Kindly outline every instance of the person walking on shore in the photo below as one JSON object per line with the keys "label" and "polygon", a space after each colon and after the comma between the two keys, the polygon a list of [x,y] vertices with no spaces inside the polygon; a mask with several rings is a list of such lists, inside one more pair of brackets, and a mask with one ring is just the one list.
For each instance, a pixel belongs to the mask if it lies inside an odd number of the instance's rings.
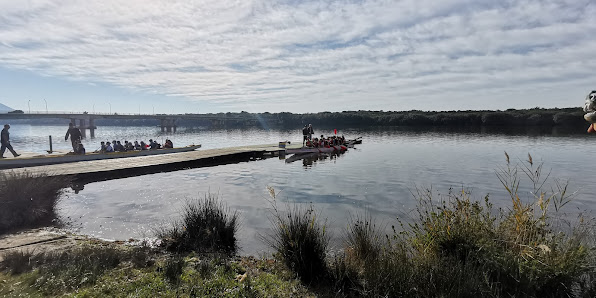
{"label": "person walking on shore", "polygon": [[4,128],[1,132],[1,136],[0,141],[1,139],[0,154],[0,158],[4,158],[4,153],[7,148],[11,153],[12,153],[14,157],[18,157],[21,154],[17,154],[10,143],[9,133],[8,130],[10,129],[10,125],[5,123]]}
{"label": "person walking on shore", "polygon": [[81,142],[82,136],[81,131],[71,123],[69,123],[69,128],[66,133],[65,137],[65,141],[68,140],[70,134],[70,137],[73,150],[75,153],[79,145],[77,144]]}

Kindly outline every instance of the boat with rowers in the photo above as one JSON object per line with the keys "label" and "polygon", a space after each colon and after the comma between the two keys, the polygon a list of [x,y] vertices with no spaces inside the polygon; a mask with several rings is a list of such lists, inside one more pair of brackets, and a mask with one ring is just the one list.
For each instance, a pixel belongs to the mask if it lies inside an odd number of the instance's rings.
{"label": "boat with rowers", "polygon": [[147,150],[139,150],[120,152],[112,152],[106,153],[96,152],[84,154],[72,154],[74,153],[58,154],[43,155],[28,157],[24,157],[5,159],[0,159],[0,169],[5,169],[26,167],[57,164],[86,161],[110,159],[134,157],[156,155],[173,153],[188,152],[201,148],[201,144],[198,145],[191,145],[184,147]]}
{"label": "boat with rowers", "polygon": [[347,147],[342,145],[336,145],[338,146],[320,147],[306,147],[291,149],[286,149],[286,154],[298,154],[317,153],[325,153],[342,152],[347,150]]}

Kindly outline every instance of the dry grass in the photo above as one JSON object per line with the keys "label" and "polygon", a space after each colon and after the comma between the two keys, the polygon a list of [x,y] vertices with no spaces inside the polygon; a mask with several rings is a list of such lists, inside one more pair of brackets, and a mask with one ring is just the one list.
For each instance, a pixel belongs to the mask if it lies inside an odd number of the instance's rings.
{"label": "dry grass", "polygon": [[12,172],[0,173],[0,234],[3,234],[29,228],[52,225],[57,223],[56,207],[64,188],[68,186],[70,182],[69,178],[48,176],[47,174],[33,174],[29,172],[18,173]]}

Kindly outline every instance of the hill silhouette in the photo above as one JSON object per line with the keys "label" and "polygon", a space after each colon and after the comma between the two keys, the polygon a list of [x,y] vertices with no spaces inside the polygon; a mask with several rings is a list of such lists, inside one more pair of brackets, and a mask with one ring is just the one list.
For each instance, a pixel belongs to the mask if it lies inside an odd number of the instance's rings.
{"label": "hill silhouette", "polygon": [[9,112],[15,110],[7,106],[0,103],[0,113],[4,113]]}

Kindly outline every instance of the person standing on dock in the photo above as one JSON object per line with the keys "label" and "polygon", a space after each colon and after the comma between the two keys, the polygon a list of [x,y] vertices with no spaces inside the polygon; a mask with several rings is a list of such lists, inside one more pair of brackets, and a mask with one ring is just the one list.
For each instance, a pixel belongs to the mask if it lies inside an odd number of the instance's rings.
{"label": "person standing on dock", "polygon": [[18,157],[21,154],[17,154],[10,143],[9,134],[8,130],[10,129],[10,125],[5,123],[4,128],[1,132],[1,136],[0,141],[1,145],[0,150],[0,158],[4,158],[4,153],[7,148],[11,153],[12,153],[14,157]]}
{"label": "person standing on dock", "polygon": [[309,123],[308,128],[308,140],[312,140],[312,136],[314,133],[314,131],[311,123],[310,125]]}
{"label": "person standing on dock", "polygon": [[305,125],[302,131],[303,133],[303,147],[308,139],[308,132],[309,130],[307,125]]}
{"label": "person standing on dock", "polygon": [[69,128],[66,133],[65,137],[65,141],[68,140],[69,136],[70,135],[72,147],[75,153],[79,145],[77,144],[81,142],[82,136],[81,131],[71,123],[69,123]]}

